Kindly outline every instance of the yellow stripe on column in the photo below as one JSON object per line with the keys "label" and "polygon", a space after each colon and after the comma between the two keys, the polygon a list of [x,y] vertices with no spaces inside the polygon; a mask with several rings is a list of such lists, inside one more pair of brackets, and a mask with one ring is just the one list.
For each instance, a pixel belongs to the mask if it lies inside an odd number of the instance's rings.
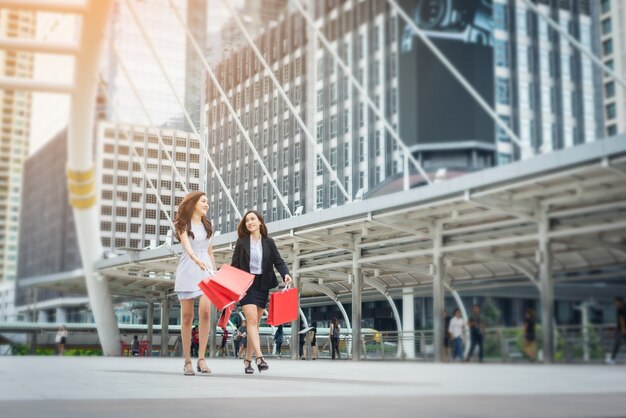
{"label": "yellow stripe on column", "polygon": [[84,171],[71,170],[68,166],[67,171],[68,186],[70,202],[71,206],[77,209],[88,209],[94,206],[97,202],[95,172],[95,168],[93,167]]}

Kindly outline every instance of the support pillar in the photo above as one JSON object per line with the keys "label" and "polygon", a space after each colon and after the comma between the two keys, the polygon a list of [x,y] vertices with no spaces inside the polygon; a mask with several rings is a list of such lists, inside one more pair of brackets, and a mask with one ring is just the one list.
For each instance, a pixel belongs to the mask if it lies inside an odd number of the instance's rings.
{"label": "support pillar", "polygon": [[146,354],[148,356],[152,355],[153,336],[154,314],[154,303],[151,301],[149,301],[147,307],[147,334],[146,338],[148,342],[148,350]]}
{"label": "support pillar", "polygon": [[169,356],[169,302],[166,297],[162,300],[161,309],[161,346],[160,353],[161,357],[165,357]]}
{"label": "support pillar", "polygon": [[362,303],[362,296],[363,282],[361,268],[358,262],[360,257],[361,251],[359,246],[360,242],[360,238],[356,238],[354,245],[352,273],[352,351],[352,361],[360,361],[361,355],[361,325]]}
{"label": "support pillar", "polygon": [[549,221],[545,209],[540,211],[538,224],[539,246],[537,254],[537,261],[539,265],[540,279],[541,320],[542,332],[542,339],[543,361],[546,363],[553,363],[555,358],[554,341],[554,287],[552,273],[552,257],[548,235],[549,229]]}
{"label": "support pillar", "polygon": [[215,306],[211,302],[210,310],[210,314],[209,339],[208,344],[209,342],[209,358],[216,358],[217,333],[216,328],[217,330],[217,321],[218,323],[217,314],[217,310]]}
{"label": "support pillar", "polygon": [[444,295],[444,281],[445,267],[441,250],[442,242],[441,225],[436,225],[433,229],[433,262],[432,266],[433,286],[433,338],[434,362],[442,362],[444,345],[443,343],[444,335],[444,323],[443,312],[445,308]]}
{"label": "support pillar", "polygon": [[[299,359],[299,344],[301,335],[299,333],[299,318],[297,318],[291,322],[291,341],[290,345],[291,351],[291,359],[295,360]],[[294,244],[294,258],[292,272],[293,286],[298,290],[298,294],[301,295],[302,287],[302,282],[299,273],[300,266],[299,247],[297,240]],[[300,301],[298,297],[298,311],[301,312]]]}
{"label": "support pillar", "polygon": [[65,308],[61,307],[57,307],[55,315],[56,319],[56,323],[64,324],[68,322],[67,319],[67,311]]}
{"label": "support pillar", "polygon": [[404,288],[402,294],[402,307],[403,311],[402,318],[402,330],[401,339],[402,337],[404,352],[407,359],[415,359],[415,332],[414,320],[415,322],[414,313],[415,308],[414,301],[414,293],[413,288]]}

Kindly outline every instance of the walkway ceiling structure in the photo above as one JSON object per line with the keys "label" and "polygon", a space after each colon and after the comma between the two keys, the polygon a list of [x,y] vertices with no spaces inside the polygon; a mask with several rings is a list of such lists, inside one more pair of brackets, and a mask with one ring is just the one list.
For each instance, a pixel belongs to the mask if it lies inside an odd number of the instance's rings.
{"label": "walkway ceiling structure", "polygon": [[[452,287],[466,289],[536,283],[539,275],[538,232],[539,213],[545,213],[549,221],[549,238],[552,243],[553,267],[556,282],[607,279],[621,275],[620,268],[626,265],[626,143],[622,138],[601,141],[469,175],[428,186],[312,213],[268,224],[268,228],[285,259],[292,265],[296,256],[294,249],[297,243],[300,267],[297,273],[302,280],[302,297],[321,296],[316,286],[321,284],[338,296],[352,293],[351,277],[355,247],[359,255],[358,262],[365,280],[363,292],[374,291],[373,283],[389,292],[407,287],[428,289],[432,287],[433,232],[440,226],[446,269],[445,281]],[[149,297],[164,293],[172,294],[179,245],[131,253],[97,262],[95,267],[108,280],[112,293]],[[218,265],[230,262],[235,233],[214,237],[214,252]],[[605,269],[616,268],[613,274]]]}

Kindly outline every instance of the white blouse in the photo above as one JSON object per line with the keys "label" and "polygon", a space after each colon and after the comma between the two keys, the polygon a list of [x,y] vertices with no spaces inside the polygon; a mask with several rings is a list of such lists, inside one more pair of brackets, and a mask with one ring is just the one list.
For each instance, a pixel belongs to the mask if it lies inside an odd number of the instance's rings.
{"label": "white blouse", "polygon": [[262,238],[256,241],[250,235],[250,274],[262,274],[262,261],[263,253],[262,242]]}

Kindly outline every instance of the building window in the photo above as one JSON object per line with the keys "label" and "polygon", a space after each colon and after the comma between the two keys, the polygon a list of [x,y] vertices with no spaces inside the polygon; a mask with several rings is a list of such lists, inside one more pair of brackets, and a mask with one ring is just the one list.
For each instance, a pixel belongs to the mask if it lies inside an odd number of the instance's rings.
{"label": "building window", "polygon": [[316,207],[318,208],[322,208],[323,206],[323,186],[319,185],[316,188]]}
{"label": "building window", "polygon": [[378,165],[375,169],[375,184],[377,184],[381,182],[381,167],[379,166]]}
{"label": "building window", "polygon": [[337,183],[335,182],[333,182],[330,188],[330,204],[332,205],[336,205],[337,203]]}
{"label": "building window", "polygon": [[360,102],[359,107],[359,126],[362,127],[364,126],[365,120],[364,104]]}
{"label": "building window", "polygon": [[613,81],[610,82],[605,84],[605,98],[611,98],[615,96],[615,85]]}
{"label": "building window", "polygon": [[324,130],[324,123],[323,121],[319,121],[317,124],[317,143],[322,143],[324,134],[323,132]]}
{"label": "building window", "polygon": [[364,178],[365,180],[365,175],[363,171],[359,171],[359,189],[363,189],[365,187]]}
{"label": "building window", "polygon": [[323,165],[321,157],[318,154],[316,161],[316,171],[317,175],[322,175],[323,173]]}
{"label": "building window", "polygon": [[495,56],[496,66],[502,67],[507,69],[509,65],[508,50],[508,42],[500,40],[496,40],[495,47]]}
{"label": "building window", "polygon": [[506,4],[496,3],[494,5],[495,10],[494,13],[494,21],[496,29],[504,30],[508,30],[508,18],[507,14],[508,12]]}
{"label": "building window", "polygon": [[299,192],[300,188],[300,175],[299,171],[296,171],[294,174],[294,193],[295,193]]}
{"label": "building window", "polygon": [[331,116],[330,121],[330,132],[331,138],[336,136],[337,134],[337,115],[335,114]]}
{"label": "building window", "polygon": [[609,55],[613,53],[613,43],[612,39],[608,39],[608,40],[603,41],[602,45],[603,51],[603,55]]}
{"label": "building window", "polygon": [[317,93],[317,111],[323,111],[323,90],[319,90]]}
{"label": "building window", "polygon": [[605,35],[610,33],[612,29],[612,25],[611,18],[607,18],[601,21],[603,22],[601,24],[602,28],[602,33],[605,34]]}
{"label": "building window", "polygon": [[508,105],[509,103],[509,87],[508,80],[501,78],[497,78],[496,82],[497,86],[497,102],[501,104]]}
{"label": "building window", "polygon": [[606,106],[606,111],[607,119],[614,119],[616,116],[616,107],[615,103],[613,103]]}
{"label": "building window", "polygon": [[601,0],[601,10],[603,14],[606,13],[610,12],[611,6],[611,0]]}
{"label": "building window", "polygon": [[330,153],[330,164],[332,169],[335,170],[337,169],[337,149],[335,148],[331,148]]}
{"label": "building window", "polygon": [[300,161],[301,146],[299,142],[295,144],[294,157],[296,163]]}
{"label": "building window", "polygon": [[333,105],[337,103],[337,84],[334,82],[332,82],[330,87],[330,91],[331,105]]}
{"label": "building window", "polygon": [[616,125],[611,125],[607,126],[607,135],[610,136],[615,136],[617,133],[617,129]]}
{"label": "building window", "polygon": [[359,139],[359,161],[364,161],[365,155],[365,139],[362,135]]}
{"label": "building window", "polygon": [[[502,129],[498,124],[497,129],[497,141],[509,143],[510,139],[508,135],[504,129]],[[510,127],[510,117],[508,116],[499,116],[502,121],[505,122],[508,127]]]}
{"label": "building window", "polygon": [[345,143],[344,146],[344,166],[346,167],[350,165],[350,159],[351,161],[350,154],[350,145],[349,143]]}

